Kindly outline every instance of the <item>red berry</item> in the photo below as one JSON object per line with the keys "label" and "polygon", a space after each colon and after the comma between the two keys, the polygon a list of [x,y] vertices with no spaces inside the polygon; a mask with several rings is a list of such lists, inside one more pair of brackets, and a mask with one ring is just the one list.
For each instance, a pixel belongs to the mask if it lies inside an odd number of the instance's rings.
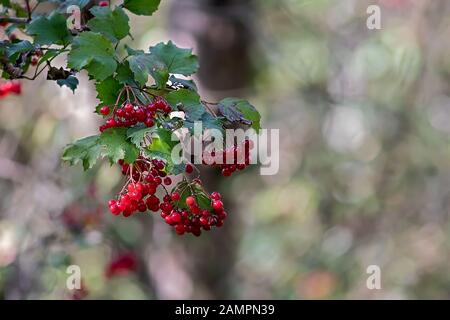
{"label": "red berry", "polygon": [[136,182],[135,189],[136,191],[142,193],[142,192],[144,188],[143,184],[139,182],[137,184]]}
{"label": "red berry", "polygon": [[141,200],[138,204],[138,210],[141,212],[145,212],[147,209],[147,207],[145,203]]}
{"label": "red berry", "polygon": [[146,123],[144,124],[148,127],[152,127],[154,124],[154,120],[151,118],[147,118],[144,123]]}
{"label": "red berry", "polygon": [[172,181],[170,177],[165,177],[164,179],[164,183],[165,185],[169,185],[173,182]]}
{"label": "red berry", "polygon": [[182,224],[177,224],[175,228],[176,233],[179,235],[183,235],[185,232],[185,226]]}
{"label": "red berry", "polygon": [[107,116],[110,112],[110,108],[108,106],[104,106],[100,109],[100,113],[105,116]]}
{"label": "red berry", "polygon": [[36,56],[34,56],[31,58],[31,62],[30,62],[32,66],[36,66],[38,64],[39,60],[40,59]]}
{"label": "red berry", "polygon": [[189,174],[193,172],[194,168],[193,167],[191,164],[187,164],[186,163],[185,172]]}
{"label": "red berry", "polygon": [[199,222],[200,220],[200,224],[204,226],[209,224],[209,219],[207,217],[203,216],[201,218],[200,216]]}
{"label": "red berry", "polygon": [[211,193],[211,198],[214,200],[220,200],[221,198],[221,197],[220,193],[216,192],[212,192],[214,193]]}
{"label": "red berry", "polygon": [[189,195],[186,199],[186,205],[190,207],[195,205],[196,203],[196,201],[194,197],[190,196]]}
{"label": "red berry", "polygon": [[106,125],[109,127],[115,127],[117,125],[117,121],[116,123],[115,119],[111,118],[106,120]]}
{"label": "red berry", "polygon": [[132,104],[128,103],[124,106],[124,111],[129,114],[134,110],[134,108]]}
{"label": "red berry", "polygon": [[168,217],[167,215],[164,219],[166,223],[170,225],[174,223],[170,215]]}
{"label": "red berry", "polygon": [[181,220],[181,216],[178,212],[174,212],[170,215],[172,222],[177,223],[179,223]]}
{"label": "red berry", "polygon": [[174,201],[176,201],[180,200],[180,195],[179,193],[175,191],[175,193],[174,191],[171,195],[171,199]]}
{"label": "red berry", "polygon": [[110,211],[113,215],[117,215],[120,214],[121,210],[116,204],[115,205],[109,206]]}
{"label": "red berry", "polygon": [[232,172],[228,169],[223,169],[222,171],[222,175],[226,177],[231,176]]}
{"label": "red berry", "polygon": [[100,1],[99,4],[100,7],[105,7],[109,6],[109,5],[108,1]]}
{"label": "red berry", "polygon": [[213,209],[216,211],[221,211],[223,208],[223,203],[219,200],[214,200],[212,204]]}
{"label": "red berry", "polygon": [[116,115],[119,117],[123,117],[125,116],[125,112],[124,109],[120,108],[122,109],[119,109],[116,111]]}

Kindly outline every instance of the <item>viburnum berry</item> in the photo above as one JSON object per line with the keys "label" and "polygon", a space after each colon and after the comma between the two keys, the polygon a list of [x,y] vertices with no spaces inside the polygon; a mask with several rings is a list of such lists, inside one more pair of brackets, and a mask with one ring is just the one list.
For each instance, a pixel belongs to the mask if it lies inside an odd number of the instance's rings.
{"label": "viburnum berry", "polygon": [[109,6],[109,2],[107,1],[100,1],[98,5],[101,7],[105,7]]}
{"label": "viburnum berry", "polygon": [[110,108],[107,106],[103,106],[102,108],[101,106],[100,113],[105,116],[109,115],[110,111]]}
{"label": "viburnum berry", "polygon": [[30,63],[32,66],[36,66],[37,65],[39,61],[39,57],[38,57],[34,55],[33,55],[31,59]]}
{"label": "viburnum berry", "polygon": [[171,178],[169,177],[165,177],[163,181],[165,185],[170,185],[172,182]]}
{"label": "viburnum berry", "polygon": [[190,164],[186,164],[185,168],[185,172],[189,174],[193,172],[194,169],[192,165]]}
{"label": "viburnum berry", "polygon": [[212,204],[213,209],[217,211],[219,211],[223,209],[223,203],[219,200],[214,200]]}
{"label": "viburnum berry", "polygon": [[171,198],[173,201],[177,201],[180,200],[180,196],[179,192],[176,191],[171,194]]}
{"label": "viburnum berry", "polygon": [[186,205],[190,206],[190,207],[195,205],[196,203],[196,201],[194,197],[190,196],[186,198]]}
{"label": "viburnum berry", "polygon": [[13,80],[14,81],[9,81],[2,83],[0,83],[0,98],[8,95],[12,93],[19,95],[21,94],[21,83]]}

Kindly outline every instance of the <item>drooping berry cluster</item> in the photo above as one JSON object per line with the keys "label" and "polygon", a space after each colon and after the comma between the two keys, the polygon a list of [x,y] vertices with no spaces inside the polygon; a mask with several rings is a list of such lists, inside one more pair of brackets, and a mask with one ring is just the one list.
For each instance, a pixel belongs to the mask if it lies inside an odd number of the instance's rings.
{"label": "drooping berry cluster", "polygon": [[228,214],[223,210],[223,204],[221,200],[221,196],[218,192],[214,192],[210,195],[211,203],[206,208],[202,208],[197,201],[195,194],[189,196],[184,200],[187,208],[173,207],[171,202],[177,204],[180,200],[180,194],[178,191],[174,191],[171,195],[172,196],[165,199],[166,207],[162,209],[161,216],[167,224],[173,226],[177,234],[182,235],[185,233],[191,233],[196,236],[201,236],[201,230],[209,231],[213,227],[221,227]]}
{"label": "drooping berry cluster", "polygon": [[164,161],[156,159],[150,160],[140,156],[133,165],[125,164],[122,160],[118,162],[122,169],[122,174],[127,175],[129,178],[127,183],[124,187],[119,195],[118,199],[112,199],[107,203],[112,214],[117,215],[122,214],[127,218],[137,211],[144,212],[148,210],[156,212],[160,209],[160,200],[155,194],[159,186],[172,184],[171,178],[166,176]]}
{"label": "drooping berry cluster", "polygon": [[[172,180],[165,171],[166,163],[162,160],[156,159],[150,160],[140,156],[134,164],[130,165],[121,160],[119,164],[122,170],[122,174],[126,175],[129,179],[116,199],[109,200],[108,204],[110,212],[114,215],[121,215],[128,217],[138,212],[157,212],[161,210],[161,216],[166,223],[174,227],[177,234],[191,233],[198,237],[202,230],[209,230],[213,227],[221,227],[227,215],[223,208],[220,195],[217,191],[208,196],[201,185],[200,180],[196,179],[191,182],[184,180],[175,186],[170,194],[166,188],[172,184]],[[157,194],[159,188],[166,194],[160,198]]]}
{"label": "drooping berry cluster", "polygon": [[18,95],[22,94],[21,93],[21,83],[17,81],[6,81],[8,82],[1,83],[0,86],[0,98],[4,97],[12,93]]}
{"label": "drooping berry cluster", "polygon": [[157,97],[149,105],[142,105],[138,103],[134,103],[126,102],[116,108],[111,109],[109,106],[104,106],[100,109],[100,113],[104,116],[108,116],[112,113],[111,117],[107,118],[106,123],[98,128],[102,132],[108,128],[117,127],[130,127],[143,122],[147,127],[151,127],[155,124],[155,120],[159,115],[163,115],[167,116],[172,110],[170,105],[161,97]]}
{"label": "drooping berry cluster", "polygon": [[240,170],[244,170],[250,163],[250,150],[253,149],[254,145],[253,141],[249,139],[246,139],[239,145],[236,144],[229,148],[225,149],[221,151],[213,151],[209,153],[204,153],[203,158],[203,164],[211,165],[217,167],[221,169],[221,174],[226,177],[231,176],[235,171]]}

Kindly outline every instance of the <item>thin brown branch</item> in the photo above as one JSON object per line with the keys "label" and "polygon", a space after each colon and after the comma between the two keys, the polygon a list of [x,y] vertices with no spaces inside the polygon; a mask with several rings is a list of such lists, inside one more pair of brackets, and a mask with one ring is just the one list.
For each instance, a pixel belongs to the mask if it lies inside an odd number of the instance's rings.
{"label": "thin brown branch", "polygon": [[0,23],[4,23],[4,22],[16,24],[26,24],[30,21],[29,20],[28,18],[10,17],[0,17]]}

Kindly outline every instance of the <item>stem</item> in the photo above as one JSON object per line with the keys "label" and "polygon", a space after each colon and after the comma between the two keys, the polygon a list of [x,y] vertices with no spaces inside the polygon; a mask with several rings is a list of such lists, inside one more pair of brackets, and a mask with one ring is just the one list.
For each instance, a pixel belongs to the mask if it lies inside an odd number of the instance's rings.
{"label": "stem", "polygon": [[28,15],[28,22],[31,21],[31,11],[32,13],[30,5],[29,0],[25,0],[27,13]]}
{"label": "stem", "polygon": [[20,24],[27,24],[29,22],[28,18],[9,17],[8,17],[0,17],[0,23],[7,22],[7,23]]}
{"label": "stem", "polygon": [[[204,104],[206,108],[211,114],[212,116],[216,118],[218,117],[215,113],[208,105],[208,104],[212,104],[214,103],[209,103],[205,101],[202,100],[202,101]],[[217,106],[217,103],[216,104]]]}

